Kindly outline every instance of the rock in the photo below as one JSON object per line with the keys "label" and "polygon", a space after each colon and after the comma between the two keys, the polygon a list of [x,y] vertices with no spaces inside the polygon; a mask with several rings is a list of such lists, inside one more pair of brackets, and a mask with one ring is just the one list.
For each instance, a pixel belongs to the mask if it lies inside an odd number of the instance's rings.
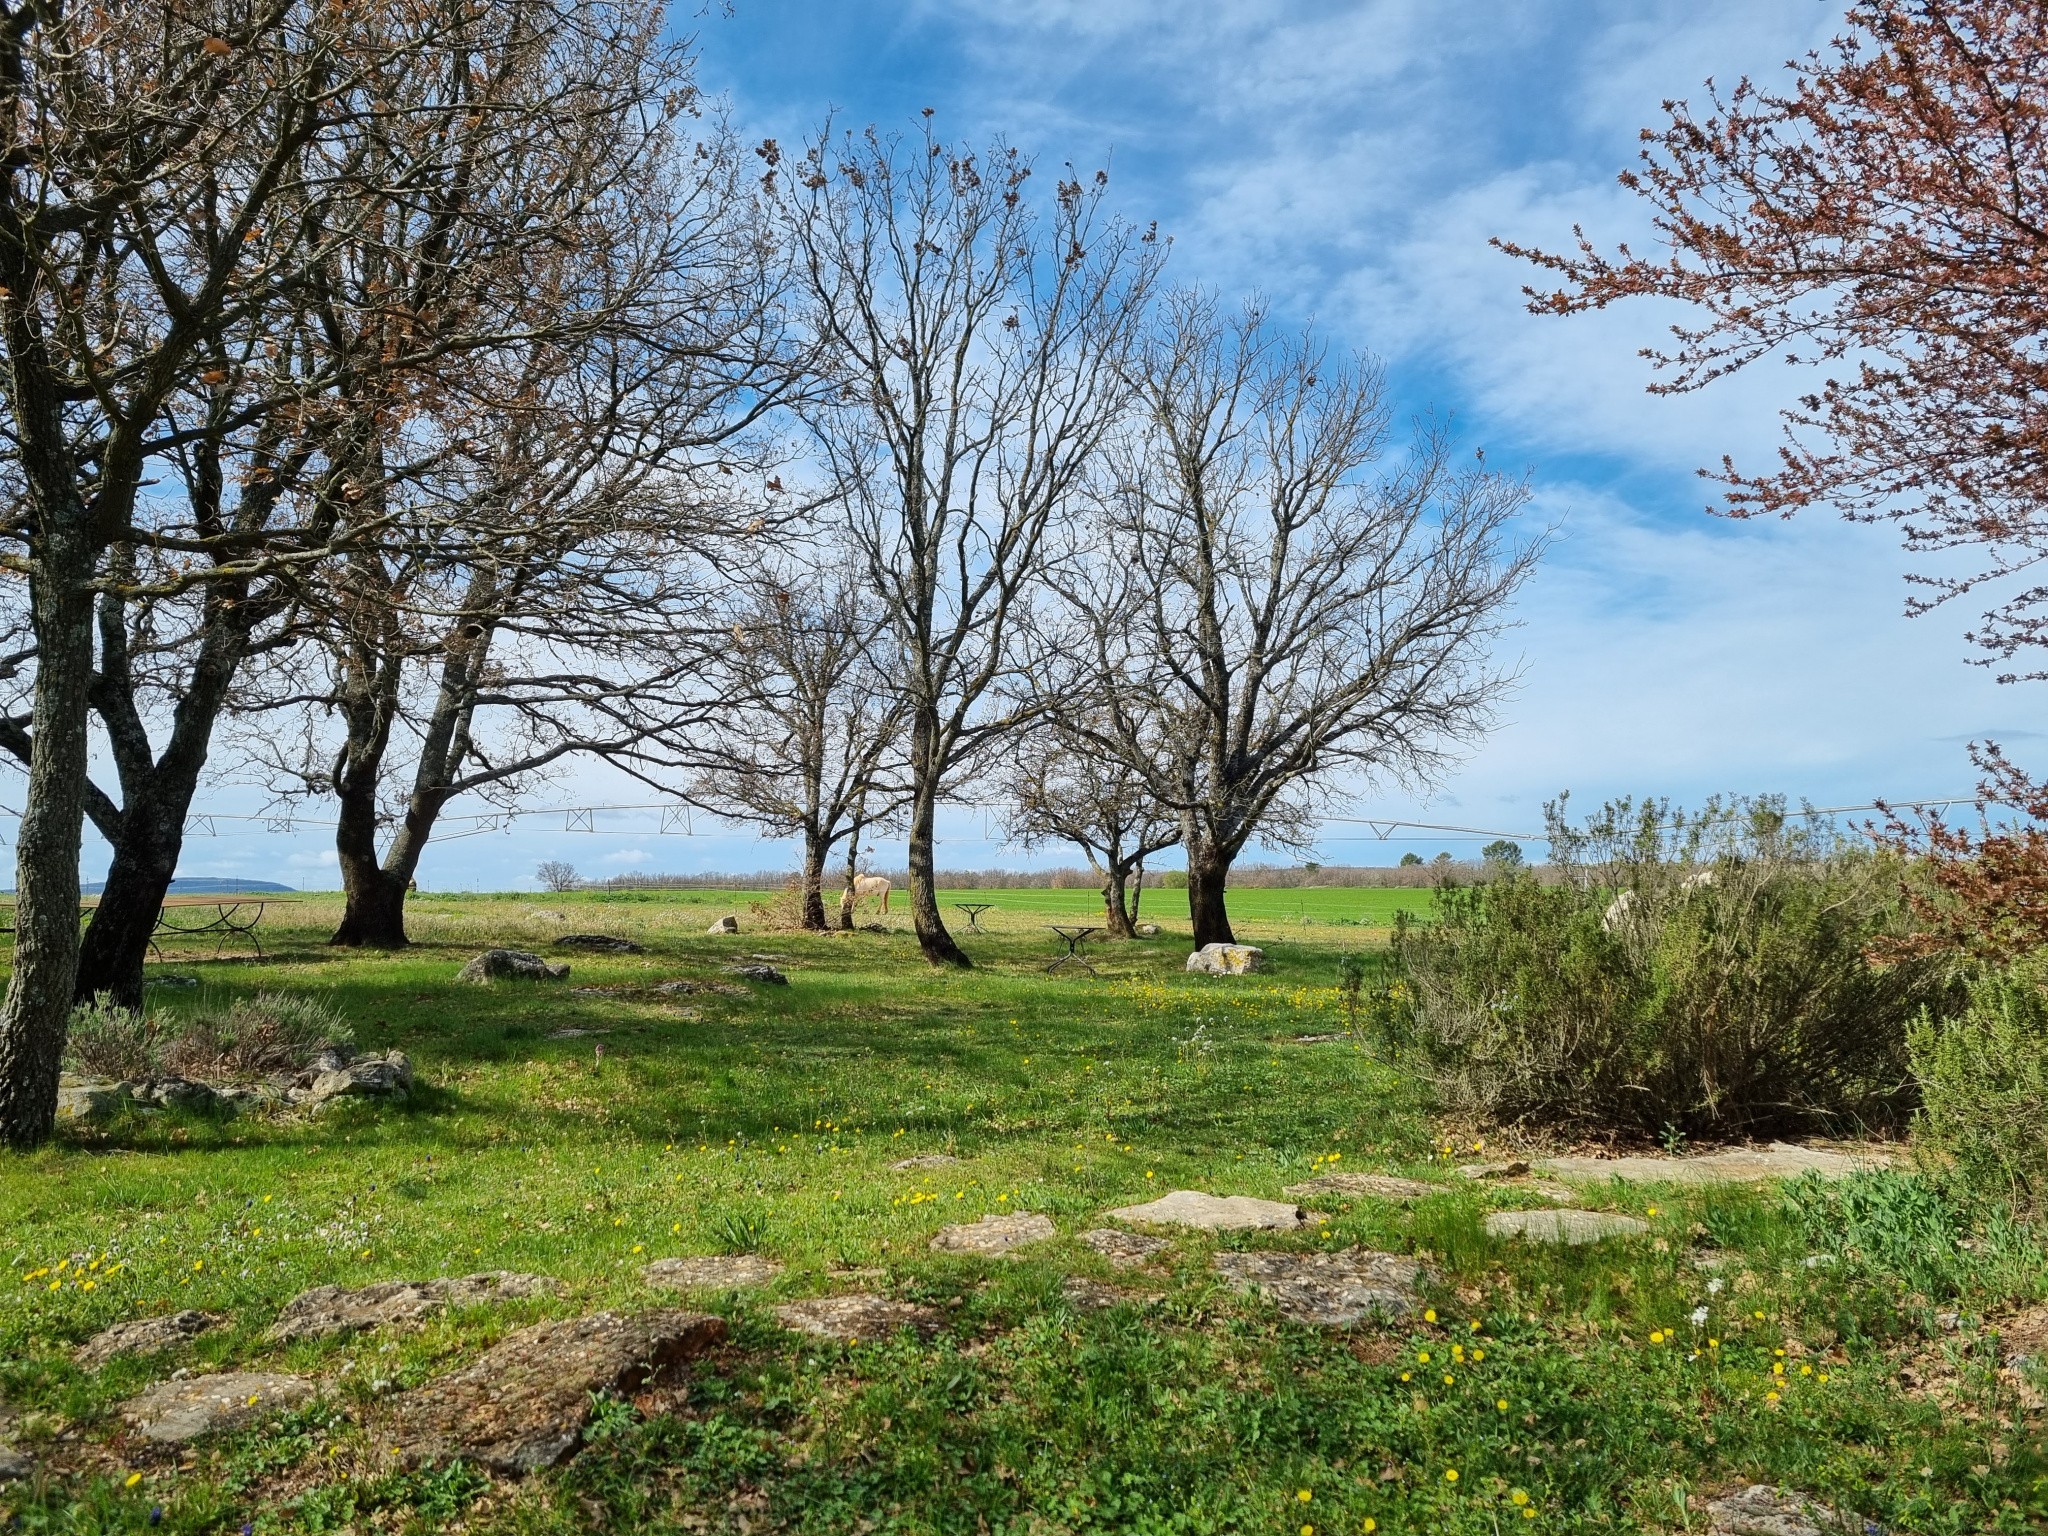
{"label": "rock", "polygon": [[1650,1230],[1648,1223],[1640,1219],[1620,1214],[1564,1209],[1548,1211],[1506,1211],[1490,1213],[1485,1219],[1485,1229],[1490,1236],[1501,1238],[1518,1237],[1528,1241],[1551,1244],[1584,1245],[1616,1236],[1644,1234]]}
{"label": "rock", "polygon": [[1521,1177],[1530,1173],[1530,1164],[1523,1160],[1461,1165],[1456,1170],[1460,1177],[1475,1181],[1508,1179]]}
{"label": "rock", "polygon": [[1007,1255],[1017,1248],[1057,1237],[1057,1229],[1051,1219],[1041,1214],[1021,1212],[986,1215],[974,1223],[944,1226],[929,1243],[932,1251],[992,1255]]}
{"label": "rock", "polygon": [[1194,1191],[1178,1190],[1145,1204],[1111,1210],[1105,1214],[1130,1223],[1185,1226],[1209,1230],[1294,1230],[1305,1224],[1306,1216],[1297,1205],[1241,1196],[1222,1197]]}
{"label": "rock", "polygon": [[396,1401],[391,1424],[378,1430],[410,1465],[459,1457],[494,1471],[521,1474],[560,1464],[577,1450],[597,1393],[625,1393],[676,1382],[690,1362],[722,1341],[727,1330],[722,1319],[692,1312],[662,1310],[628,1316],[610,1312],[540,1324],[514,1332],[466,1368],[427,1383]]}
{"label": "rock", "polygon": [[113,1085],[95,1081],[86,1081],[60,1087],[56,1115],[58,1122],[93,1122],[110,1118],[126,1103],[126,1096]]}
{"label": "rock", "polygon": [[317,1396],[317,1383],[300,1376],[255,1372],[228,1372],[168,1380],[157,1384],[122,1406],[122,1418],[144,1439],[161,1444],[181,1444],[216,1431],[237,1428],[267,1416],[303,1406]]}
{"label": "rock", "polygon": [[142,1354],[155,1353],[182,1344],[227,1320],[221,1315],[190,1309],[164,1315],[137,1319],[116,1324],[98,1333],[77,1348],[73,1354],[74,1362],[82,1369],[97,1370],[115,1356],[124,1353]]}
{"label": "rock", "polygon": [[1830,1150],[1775,1143],[1761,1149],[1735,1149],[1693,1157],[1632,1156],[1612,1158],[1573,1156],[1540,1159],[1535,1166],[1540,1173],[1557,1178],[1584,1180],[1620,1179],[1626,1182],[1701,1185],[1754,1182],[1812,1173],[1829,1180],[1889,1164],[1886,1154],[1853,1155]]}
{"label": "rock", "polygon": [[824,1297],[777,1306],[773,1313],[783,1326],[797,1332],[846,1341],[877,1341],[908,1327],[924,1337],[936,1332],[943,1320],[934,1309],[868,1294],[850,1294]]}
{"label": "rock", "polygon": [[1070,1275],[1062,1281],[1061,1292],[1064,1301],[1079,1311],[1100,1311],[1127,1302],[1146,1306],[1159,1300],[1157,1295],[1111,1284],[1084,1276]]}
{"label": "rock", "polygon": [[29,1477],[33,1469],[33,1461],[28,1455],[9,1443],[0,1440],[0,1483]]}
{"label": "rock", "polygon": [[1162,930],[1159,924],[1150,922],[1142,922],[1134,925],[1134,931],[1137,936],[1143,938],[1155,938],[1159,936]]}
{"label": "rock", "polygon": [[1204,946],[1190,955],[1184,967],[1185,971],[1221,975],[1246,974],[1264,969],[1264,950],[1253,946],[1216,943]]}
{"label": "rock", "polygon": [[257,1112],[279,1108],[288,1103],[288,1091],[274,1083],[251,1085],[230,1085],[219,1088],[217,1094],[220,1106],[230,1113]]}
{"label": "rock", "polygon": [[789,984],[786,975],[772,966],[759,964],[746,964],[724,967],[725,973],[737,976],[749,981],[764,984],[784,986]]}
{"label": "rock", "polygon": [[1414,1289],[1423,1271],[1418,1259],[1354,1248],[1332,1253],[1228,1252],[1214,1255],[1214,1270],[1240,1287],[1266,1295],[1284,1317],[1307,1324],[1335,1328],[1351,1327],[1377,1313],[1392,1320],[1410,1315],[1420,1302]]}
{"label": "rock", "polygon": [[1706,1503],[1708,1536],[1837,1536],[1860,1529],[1860,1522],[1845,1521],[1835,1510],[1805,1495],[1757,1483]]}
{"label": "rock", "polygon": [[146,978],[144,985],[148,987],[153,986],[177,989],[197,988],[200,984],[199,977],[184,974],[166,973]]}
{"label": "rock", "polygon": [[549,1277],[500,1271],[426,1281],[390,1281],[352,1290],[328,1285],[305,1291],[286,1305],[266,1335],[274,1341],[287,1342],[401,1323],[413,1323],[452,1307],[471,1306],[552,1293],[559,1285]]}
{"label": "rock", "polygon": [[568,934],[553,940],[555,947],[614,954],[641,954],[646,952],[644,946],[623,938],[600,934]]}
{"label": "rock", "polygon": [[1118,1268],[1133,1268],[1144,1264],[1172,1246],[1168,1239],[1113,1229],[1102,1228],[1080,1233],[1077,1240],[1105,1257]]}
{"label": "rock", "polygon": [[1349,1033],[1338,1033],[1326,1032],[1298,1035],[1292,1038],[1291,1043],[1300,1044],[1311,1044],[1332,1043],[1353,1040]]}
{"label": "rock", "polygon": [[460,982],[486,984],[499,980],[536,980],[565,978],[571,972],[567,964],[552,964],[530,951],[492,948],[474,958],[463,967],[455,979]]}
{"label": "rock", "polygon": [[893,1171],[903,1171],[959,1165],[962,1160],[954,1156],[943,1154],[927,1154],[908,1157],[894,1162],[890,1166]]}
{"label": "rock", "polygon": [[414,1081],[409,1059],[403,1051],[394,1050],[381,1054],[356,1058],[339,1067],[313,1072],[305,1086],[292,1088],[288,1095],[290,1102],[303,1107],[317,1109],[333,1101],[345,1098],[364,1098],[403,1101],[408,1097]]}
{"label": "rock", "polygon": [[650,1284],[679,1289],[727,1289],[768,1284],[782,1272],[781,1264],[757,1255],[711,1255],[669,1258],[655,1261],[642,1268],[643,1279]]}
{"label": "rock", "polygon": [[203,1114],[222,1109],[221,1097],[213,1087],[205,1083],[174,1076],[139,1080],[126,1086],[128,1096],[139,1108],[178,1109]]}
{"label": "rock", "polygon": [[727,915],[715,920],[706,931],[708,935],[737,935],[740,930],[738,920],[735,916]]}
{"label": "rock", "polygon": [[1342,1195],[1365,1196],[1396,1201],[1414,1200],[1444,1192],[1444,1186],[1424,1181],[1393,1176],[1347,1172],[1327,1174],[1287,1187],[1282,1192],[1291,1198],[1305,1199],[1320,1195]]}

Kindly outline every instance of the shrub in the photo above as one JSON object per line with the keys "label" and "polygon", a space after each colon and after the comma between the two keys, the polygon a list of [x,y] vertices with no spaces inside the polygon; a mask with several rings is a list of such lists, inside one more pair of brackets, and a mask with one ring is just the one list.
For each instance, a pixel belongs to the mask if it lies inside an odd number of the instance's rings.
{"label": "shrub", "polygon": [[67,1068],[85,1075],[121,1080],[147,1077],[157,1068],[161,1045],[156,1024],[140,1012],[113,1004],[105,992],[73,1009],[68,1025],[64,1061]]}
{"label": "shrub", "polygon": [[1948,1163],[1956,1180],[1978,1195],[2008,1200],[2016,1210],[2038,1213],[2048,1209],[2048,952],[2043,952],[1986,975],[1973,987],[1967,1008],[1948,1020],[1925,1014],[1908,1032],[1912,1064],[1920,1083],[1923,1105],[1916,1132],[1925,1148]]}
{"label": "shrub", "polygon": [[256,1079],[300,1070],[325,1046],[349,1046],[352,1037],[346,1023],[330,1004],[311,996],[263,992],[250,999],[237,1000],[223,1012],[204,1014],[190,1023],[162,1049],[162,1068],[179,1076],[216,1081]]}
{"label": "shrub", "polygon": [[1779,801],[1711,801],[1697,817],[1674,814],[1664,802],[1613,802],[1582,831],[1565,824],[1562,801],[1547,808],[1555,885],[1509,870],[1487,886],[1438,890],[1438,922],[1397,924],[1394,955],[1409,989],[1412,1031],[1450,1099],[1498,1118],[1595,1132],[1694,1137],[1814,1128],[1844,1122],[1898,1124],[1913,1108],[1906,1026],[1924,1010],[1938,1018],[1959,1004],[1953,962],[1926,956],[1878,966],[1865,958],[1866,947],[1907,927],[1897,858],[1845,843],[1819,822],[1788,823]]}

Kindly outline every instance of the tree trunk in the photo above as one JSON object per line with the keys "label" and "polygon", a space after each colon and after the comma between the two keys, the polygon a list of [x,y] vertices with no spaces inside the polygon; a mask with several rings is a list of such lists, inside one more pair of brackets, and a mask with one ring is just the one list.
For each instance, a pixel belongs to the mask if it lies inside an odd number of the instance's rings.
{"label": "tree trunk", "polygon": [[1109,937],[1120,939],[1135,939],[1135,928],[1127,897],[1128,866],[1120,863],[1111,863],[1103,888],[1105,927]]}
{"label": "tree trunk", "polygon": [[1194,946],[1198,949],[1213,943],[1236,943],[1224,902],[1230,858],[1202,843],[1190,843],[1187,850],[1188,896]]}
{"label": "tree trunk", "polygon": [[336,847],[345,900],[344,916],[329,943],[339,946],[399,949],[409,944],[404,927],[404,902],[412,870],[387,870],[379,861],[376,844],[375,773],[371,771],[349,785],[339,798],[336,832]]}
{"label": "tree trunk", "polygon": [[77,971],[79,936],[79,862],[88,749],[88,708],[93,669],[93,550],[85,537],[83,509],[38,507],[43,521],[30,582],[31,615],[38,656],[33,701],[34,740],[18,837],[13,969],[0,1019],[0,1142],[22,1150],[42,1143],[53,1131],[62,1058]]}
{"label": "tree trunk", "polygon": [[817,834],[806,832],[802,875],[802,926],[806,931],[825,932],[828,927],[822,896],[822,886],[825,864],[829,855],[829,844]]}
{"label": "tree trunk", "polygon": [[931,964],[969,968],[973,964],[946,929],[936,901],[935,870],[935,823],[938,786],[931,762],[935,752],[938,727],[934,712],[920,708],[914,717],[912,759],[914,775],[908,844],[908,868],[913,922],[923,956]]}
{"label": "tree trunk", "polygon": [[180,856],[184,815],[190,793],[128,806],[100,897],[82,941],[74,994],[81,1003],[101,993],[120,1006],[140,1010],[144,1000],[144,966],[159,916]]}

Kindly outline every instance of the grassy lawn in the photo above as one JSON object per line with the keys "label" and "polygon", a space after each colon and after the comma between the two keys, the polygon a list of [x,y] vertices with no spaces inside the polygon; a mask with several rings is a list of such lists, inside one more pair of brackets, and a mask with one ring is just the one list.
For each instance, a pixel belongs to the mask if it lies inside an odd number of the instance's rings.
{"label": "grassy lawn", "polygon": [[[426,1085],[403,1110],[345,1107],[312,1119],[127,1118],[0,1167],[0,1387],[43,1471],[0,1492],[0,1528],[42,1531],[578,1531],[1479,1533],[1702,1530],[1701,1501],[1742,1481],[1781,1481],[1918,1536],[2048,1530],[2043,1418],[1998,1362],[1990,1322],[2048,1294],[2048,1264],[2023,1233],[1961,1236],[1913,1180],[1890,1174],[1781,1191],[1612,1188],[1583,1202],[1646,1217],[1650,1236],[1580,1249],[1530,1249],[1486,1238],[1481,1216],[1537,1195],[1462,1180],[1413,1205],[1333,1199],[1318,1236],[1181,1236],[1157,1275],[1118,1272],[1072,1238],[1110,1209],[1181,1187],[1269,1197],[1327,1167],[1429,1176],[1507,1148],[1431,1118],[1425,1081],[1344,1041],[1295,1042],[1344,1029],[1334,982],[1340,955],[1378,941],[1408,891],[1233,892],[1239,937],[1267,947],[1271,969],[1251,978],[1187,977],[1179,892],[1146,892],[1161,939],[1094,950],[1100,975],[1042,973],[1058,945],[1043,925],[1097,909],[1091,891],[946,893],[993,903],[967,975],[929,972],[897,910],[887,932],[823,937],[764,931],[745,897],[723,892],[417,898],[412,950],[396,957],[329,952],[332,899],[273,909],[263,961],[174,952],[163,969],[201,978],[198,989],[154,988],[163,1013],[186,1013],[264,988],[321,993],[353,1022],[360,1046],[405,1048]],[[677,1304],[638,1279],[650,1258],[757,1249],[786,1265],[769,1288],[703,1299],[733,1330],[669,1411],[603,1410],[589,1446],[565,1471],[494,1485],[460,1467],[398,1472],[370,1430],[381,1397],[451,1369],[536,1318]],[[1341,1333],[1296,1326],[1218,1282],[1208,1258],[1219,1247],[1351,1246],[1427,1255],[1434,1320]],[[147,1456],[119,1435],[116,1404],[177,1366],[292,1370],[324,1380],[323,1405],[177,1457]],[[299,1290],[493,1268],[559,1276],[564,1291],[403,1331],[276,1347],[262,1331]],[[778,1329],[772,1302],[863,1288],[940,1306],[949,1322],[935,1341],[838,1347]],[[648,944],[645,956],[574,956],[568,982],[455,988],[454,971],[488,941],[543,949],[562,931],[608,931]],[[179,1354],[79,1371],[68,1347],[115,1320],[186,1306],[233,1318]],[[1016,1209],[1050,1214],[1062,1236],[1005,1262],[931,1253],[940,1225]],[[792,982],[664,999],[651,986],[769,955]],[[1076,1313],[1059,1289],[1075,1273],[1158,1291],[1158,1304]],[[892,1161],[942,1151],[960,1166],[893,1172]],[[704,937],[726,911],[749,931]]]}

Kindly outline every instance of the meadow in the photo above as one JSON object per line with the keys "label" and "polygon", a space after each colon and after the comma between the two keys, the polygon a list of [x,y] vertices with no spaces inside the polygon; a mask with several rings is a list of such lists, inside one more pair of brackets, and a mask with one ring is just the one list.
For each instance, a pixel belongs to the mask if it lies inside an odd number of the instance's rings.
{"label": "meadow", "polygon": [[[261,929],[267,958],[175,943],[154,973],[198,980],[151,988],[152,1009],[171,1019],[265,990],[319,994],[349,1019],[361,1047],[408,1051],[422,1084],[403,1108],[345,1105],[312,1117],[125,1115],[0,1166],[0,1388],[37,1473],[0,1490],[0,1528],[68,1532],[584,1531],[1481,1533],[1703,1531],[1706,1499],[1748,1481],[1783,1482],[1893,1531],[1935,1536],[2048,1530],[2041,1382],[2000,1368],[1999,1321],[2048,1298],[2048,1258],[2024,1228],[1972,1229],[1907,1171],[1748,1189],[1606,1185],[1581,1203],[1643,1217],[1649,1234],[1576,1249],[1537,1248],[1488,1238],[1486,1211],[1544,1203],[1521,1186],[1457,1179],[1451,1167],[1535,1149],[1436,1113],[1426,1074],[1349,1036],[1338,961],[1382,944],[1397,903],[1426,914],[1426,891],[1261,889],[1231,895],[1240,939],[1265,947],[1270,968],[1250,977],[1189,977],[1179,892],[1145,893],[1159,939],[1088,948],[1099,974],[1043,971],[1061,947],[1045,926],[1098,910],[1092,891],[945,893],[991,904],[962,975],[925,968],[900,909],[879,930],[819,936],[770,929],[755,897],[725,891],[417,897],[410,950],[391,956],[328,949],[335,899],[274,906]],[[697,1299],[731,1321],[729,1339],[658,1412],[603,1404],[582,1453],[564,1469],[510,1482],[455,1466],[397,1469],[373,1432],[382,1399],[456,1367],[536,1318],[677,1304],[639,1276],[661,1256],[758,1251],[785,1266],[770,1286]],[[1120,1272],[1072,1239],[1109,1209],[1182,1188],[1265,1196],[1333,1167],[1437,1179],[1442,1192],[1405,1206],[1365,1197],[1313,1201],[1329,1220],[1303,1234],[1180,1234],[1154,1274]],[[1330,1332],[1289,1322],[1213,1274],[1217,1248],[1353,1246],[1425,1256],[1429,1313],[1409,1322]],[[263,1330],[300,1290],[485,1269],[554,1275],[560,1294],[458,1313],[422,1327],[277,1346]],[[119,1430],[118,1404],[174,1367],[284,1369],[322,1380],[318,1405],[177,1455],[151,1454]],[[770,1304],[860,1287],[935,1306],[947,1320],[937,1337],[843,1346],[784,1332]],[[69,1347],[117,1320],[187,1306],[231,1319],[175,1355],[79,1369]],[[930,1251],[941,1225],[1019,1209],[1050,1215],[1061,1237],[998,1261]],[[573,965],[567,981],[457,987],[454,972],[487,943],[529,947]],[[1076,1310],[1060,1288],[1075,1273],[1153,1293],[1098,1313]],[[550,946],[568,932],[614,933],[647,946],[642,955],[568,955]],[[735,983],[723,967],[765,958],[789,986]],[[652,990],[671,978],[723,983],[674,998]],[[895,1170],[902,1158],[942,1153],[958,1165]],[[728,911],[740,935],[704,935]]]}

